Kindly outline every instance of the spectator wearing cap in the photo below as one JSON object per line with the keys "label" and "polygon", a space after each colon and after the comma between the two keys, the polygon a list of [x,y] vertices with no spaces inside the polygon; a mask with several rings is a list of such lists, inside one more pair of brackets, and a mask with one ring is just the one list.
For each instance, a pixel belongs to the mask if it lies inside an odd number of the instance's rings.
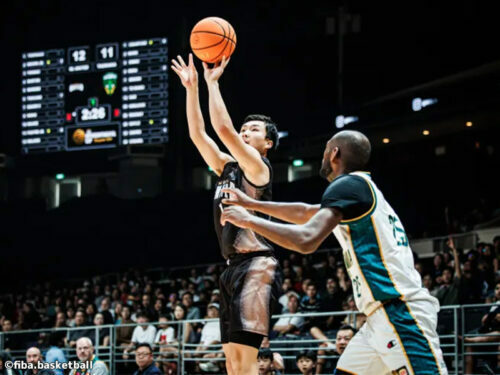
{"label": "spectator wearing cap", "polygon": [[147,343],[141,343],[136,346],[135,355],[136,363],[138,367],[138,370],[134,372],[134,375],[162,375],[162,373],[154,363],[153,358],[153,351],[151,346]]}

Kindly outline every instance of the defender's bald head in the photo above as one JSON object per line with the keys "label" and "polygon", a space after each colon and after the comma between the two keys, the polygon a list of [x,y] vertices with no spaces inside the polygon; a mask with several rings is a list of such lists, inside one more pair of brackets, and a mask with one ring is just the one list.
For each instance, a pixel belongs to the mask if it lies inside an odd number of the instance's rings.
{"label": "defender's bald head", "polygon": [[361,132],[353,130],[345,130],[337,133],[328,141],[328,147],[330,152],[334,147],[338,147],[339,151],[339,157],[343,164],[346,173],[364,169],[370,159],[371,149],[371,144],[367,137]]}

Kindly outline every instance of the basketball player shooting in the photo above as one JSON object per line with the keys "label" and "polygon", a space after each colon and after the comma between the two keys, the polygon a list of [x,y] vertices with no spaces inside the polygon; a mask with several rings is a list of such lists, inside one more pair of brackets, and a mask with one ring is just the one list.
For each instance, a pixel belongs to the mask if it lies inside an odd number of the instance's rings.
{"label": "basketball player shooting", "polygon": [[186,110],[190,137],[205,161],[214,171],[218,177],[213,206],[215,227],[223,257],[227,260],[228,266],[220,277],[221,305],[220,315],[221,335],[226,361],[226,369],[230,375],[254,375],[258,372],[257,365],[257,354],[263,338],[268,334],[272,308],[280,294],[280,280],[277,271],[278,263],[274,256],[273,247],[261,236],[247,229],[241,229],[230,224],[222,226],[220,220],[222,209],[221,201],[224,196],[222,189],[236,187],[256,200],[271,200],[272,169],[267,157],[268,151],[278,146],[278,134],[276,126],[269,117],[262,115],[248,115],[238,133],[235,129],[219,90],[218,81],[229,61],[225,57],[211,68],[204,62],[204,76],[208,87],[210,120],[217,135],[230,152],[222,152],[216,143],[207,135],[199,102],[198,87],[198,74],[190,53],[188,66],[180,56],[172,62],[172,68],[177,74],[186,90]]}
{"label": "basketball player shooting", "polygon": [[[356,304],[359,310],[368,316],[367,321],[349,343],[337,365],[336,374],[376,375],[381,374],[448,374],[436,331],[439,302],[423,287],[419,273],[415,269],[411,250],[401,221],[375,184],[368,173],[362,171],[370,158],[371,146],[366,136],[356,131],[340,131],[328,141],[324,152],[320,174],[330,182],[319,205],[294,203],[259,202],[235,189],[224,189],[232,198],[223,200],[224,204],[235,205],[224,210],[221,220],[222,225],[230,223],[255,232],[283,247],[305,254],[313,253],[332,231],[341,245],[345,264],[352,282]],[[241,207],[263,213],[294,224],[283,224],[260,219]]]}

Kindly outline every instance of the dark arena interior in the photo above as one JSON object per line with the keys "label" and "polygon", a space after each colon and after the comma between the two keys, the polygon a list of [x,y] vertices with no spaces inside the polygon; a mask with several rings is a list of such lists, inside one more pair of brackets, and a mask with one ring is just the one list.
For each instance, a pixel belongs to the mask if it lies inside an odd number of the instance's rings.
{"label": "dark arena interior", "polygon": [[[500,25],[494,2],[464,0],[453,2],[386,2],[321,0],[303,3],[279,0],[233,1],[21,0],[0,3],[2,125],[0,134],[0,375],[41,374],[115,374],[249,374],[248,367],[261,374],[500,374],[500,191],[497,177],[500,169]],[[213,119],[212,94],[219,89],[237,133],[248,114],[261,113],[272,117],[279,129],[279,147],[267,154],[272,167],[272,201],[322,204],[321,212],[341,212],[345,220],[335,224],[353,229],[342,206],[323,207],[324,193],[330,183],[319,175],[326,143],[339,131],[360,131],[371,141],[371,157],[366,168],[384,196],[378,194],[369,212],[374,223],[385,198],[405,226],[392,226],[398,249],[378,239],[379,252],[367,254],[355,243],[344,245],[331,233],[311,251],[289,251],[283,241],[272,245],[279,265],[276,269],[282,284],[273,300],[272,318],[254,362],[238,369],[223,351],[218,318],[224,309],[223,273],[240,254],[222,257],[214,221],[214,192],[220,185],[216,169],[206,164],[190,137],[185,107],[190,95],[171,66],[179,54],[188,63],[191,30],[198,21],[215,15],[231,23],[237,35],[236,48],[216,87],[208,82],[200,59],[193,55],[199,83],[199,100],[207,134],[222,151],[242,163]],[[440,304],[435,327],[443,360],[424,371],[420,367],[433,345],[412,346],[390,316],[398,340],[380,340],[373,353],[386,369],[358,370],[369,360],[366,354],[351,355],[374,318],[360,306],[359,280],[349,271],[345,245],[355,252],[372,298],[386,311],[398,302],[411,304],[411,294],[403,291],[394,298],[377,297],[376,286],[364,266],[364,256],[375,256],[394,289],[411,279],[421,293]],[[400,281],[389,264],[401,262],[405,250],[414,260],[405,259],[407,279]],[[391,367],[389,358],[393,346],[404,353],[402,365]],[[91,353],[86,357],[76,350],[82,337],[88,337]],[[29,369],[28,364],[68,364],[66,368]],[[71,370],[69,364],[93,363],[93,369]],[[303,359],[310,359],[312,369],[301,368]],[[341,163],[346,154],[341,145],[337,160]],[[271,224],[287,222],[273,217]],[[293,228],[309,228],[309,222]]]}

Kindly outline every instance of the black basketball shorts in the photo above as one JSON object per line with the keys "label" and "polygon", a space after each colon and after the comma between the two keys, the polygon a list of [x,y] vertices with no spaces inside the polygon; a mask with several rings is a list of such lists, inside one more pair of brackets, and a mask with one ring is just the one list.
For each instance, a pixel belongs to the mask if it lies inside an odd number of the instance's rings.
{"label": "black basketball shorts", "polygon": [[266,251],[233,255],[230,259],[228,266],[220,276],[220,326],[222,343],[239,342],[235,339],[231,341],[231,337],[241,337],[241,331],[267,337],[269,330],[270,322],[274,307],[277,303],[281,290],[281,275],[278,262],[274,257],[272,252]]}

